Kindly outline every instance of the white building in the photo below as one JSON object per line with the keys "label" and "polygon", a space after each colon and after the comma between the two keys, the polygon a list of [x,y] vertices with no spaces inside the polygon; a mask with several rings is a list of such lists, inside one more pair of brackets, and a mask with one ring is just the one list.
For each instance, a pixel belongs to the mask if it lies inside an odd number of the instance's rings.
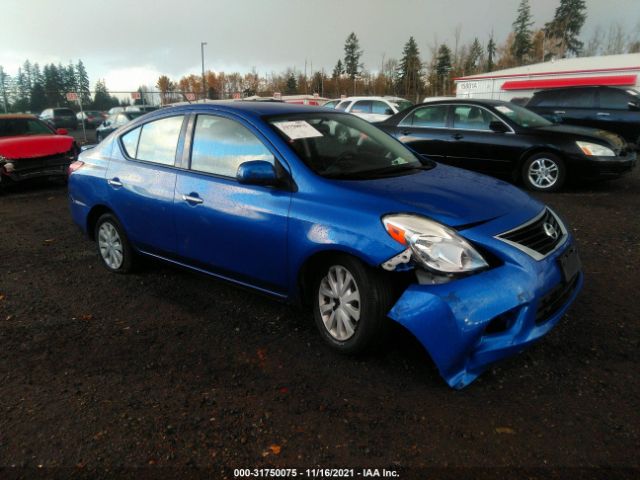
{"label": "white building", "polygon": [[576,86],[587,86],[602,85],[640,88],[640,53],[604,56],[571,58],[551,61],[482,74],[456,78],[456,96],[460,98],[476,98],[510,100],[514,98],[524,98],[531,97],[535,91],[542,89]]}

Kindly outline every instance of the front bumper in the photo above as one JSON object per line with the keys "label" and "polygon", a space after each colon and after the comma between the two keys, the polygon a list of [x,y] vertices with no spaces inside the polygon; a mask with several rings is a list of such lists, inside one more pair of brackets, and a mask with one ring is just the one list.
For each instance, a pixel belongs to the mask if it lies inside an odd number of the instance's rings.
{"label": "front bumper", "polygon": [[47,157],[28,159],[23,159],[9,160],[0,162],[0,181],[7,180],[14,182],[18,182],[36,178],[51,177],[66,177],[69,166],[76,158],[71,158],[69,154],[60,154]]}
{"label": "front bumper", "polygon": [[629,148],[624,156],[612,157],[583,157],[576,159],[570,167],[573,171],[572,173],[579,177],[586,179],[598,179],[617,178],[632,171],[635,167],[637,163],[637,152]]}
{"label": "front bumper", "polygon": [[563,282],[558,259],[573,243],[570,236],[562,247],[542,260],[536,261],[531,258],[517,263],[509,262],[487,271],[448,283],[437,285],[411,284],[389,312],[390,317],[412,332],[429,353],[446,382],[453,388],[463,388],[477,378],[490,364],[518,353],[550,331],[559,321],[577,295],[583,284],[583,276],[580,272],[568,282]]}

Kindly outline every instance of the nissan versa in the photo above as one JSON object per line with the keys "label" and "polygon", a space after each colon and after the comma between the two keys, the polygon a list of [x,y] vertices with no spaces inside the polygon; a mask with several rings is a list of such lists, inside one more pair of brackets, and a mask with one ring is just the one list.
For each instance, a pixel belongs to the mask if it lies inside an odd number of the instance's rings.
{"label": "nissan versa", "polygon": [[95,241],[103,266],[116,273],[130,272],[139,254],[155,257],[267,293],[281,299],[309,304],[322,338],[337,351],[355,354],[380,343],[390,319],[403,325],[423,344],[449,386],[461,388],[473,381],[488,365],[523,349],[556,326],[584,283],[572,235],[556,213],[505,182],[417,157],[398,141],[362,119],[326,109],[275,103],[231,102],[171,106],[144,116],[115,131],[95,148],[83,152],[69,170],[70,205],[74,221]]}

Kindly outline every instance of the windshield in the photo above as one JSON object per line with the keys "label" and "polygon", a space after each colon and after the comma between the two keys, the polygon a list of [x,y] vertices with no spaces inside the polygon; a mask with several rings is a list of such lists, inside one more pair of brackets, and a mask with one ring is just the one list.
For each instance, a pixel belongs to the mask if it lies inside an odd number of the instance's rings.
{"label": "windshield", "polygon": [[125,112],[126,117],[130,120],[132,120],[143,115],[144,112],[141,112],[132,111],[128,112]]}
{"label": "windshield", "polygon": [[329,113],[312,113],[270,117],[266,120],[278,134],[284,138],[297,154],[315,173],[328,178],[360,179],[402,175],[418,170],[432,167],[431,163],[427,164],[419,159],[409,150],[387,134],[365,121],[355,116]]}
{"label": "windshield", "polygon": [[527,128],[532,128],[543,127],[552,125],[554,124],[541,116],[521,106],[513,104],[507,105],[498,105],[493,108],[507,117],[519,126]]}
{"label": "windshield", "polygon": [[0,137],[27,135],[40,135],[45,134],[49,135],[54,133],[47,125],[37,119],[25,118],[2,118],[0,121]]}

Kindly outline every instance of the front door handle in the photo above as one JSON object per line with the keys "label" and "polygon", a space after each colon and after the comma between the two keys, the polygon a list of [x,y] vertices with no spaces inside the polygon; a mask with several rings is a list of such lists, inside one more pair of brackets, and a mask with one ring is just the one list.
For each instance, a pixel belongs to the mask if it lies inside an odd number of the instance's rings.
{"label": "front door handle", "polygon": [[567,113],[565,111],[557,110],[552,113],[557,114],[563,114]]}
{"label": "front door handle", "polygon": [[202,204],[204,200],[197,196],[189,195],[184,195],[183,193],[182,198],[183,200],[189,203],[196,204]]}
{"label": "front door handle", "polygon": [[597,116],[610,116],[610,113],[606,112],[597,112]]}
{"label": "front door handle", "polygon": [[123,186],[122,182],[116,177],[113,178],[108,180],[108,184],[115,187],[119,187]]}
{"label": "front door handle", "polygon": [[456,140],[460,140],[460,139],[464,138],[464,135],[460,133],[457,133],[452,135],[452,138]]}

